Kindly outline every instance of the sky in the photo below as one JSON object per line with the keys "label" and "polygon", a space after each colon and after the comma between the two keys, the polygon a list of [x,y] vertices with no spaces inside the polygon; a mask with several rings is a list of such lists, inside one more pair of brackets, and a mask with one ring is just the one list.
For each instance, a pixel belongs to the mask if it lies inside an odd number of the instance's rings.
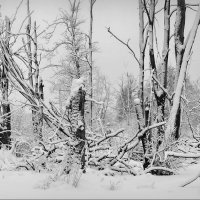
{"label": "sky", "polygon": [[[106,75],[112,84],[116,85],[119,79],[123,73],[128,72],[134,74],[137,79],[138,73],[138,65],[126,47],[121,44],[108,33],[106,28],[110,27],[113,32],[121,39],[125,41],[125,42],[130,39],[130,45],[139,58],[139,35],[138,0],[97,0],[94,7],[93,41],[97,42],[98,52],[94,53],[94,65],[99,68],[102,73]],[[46,22],[51,23],[55,18],[60,16],[60,9],[68,9],[68,4],[67,0],[30,0],[30,6],[33,11],[32,17],[32,21],[36,20],[39,26],[39,30],[43,30],[47,26]],[[197,35],[188,71],[194,81],[195,80],[200,77],[200,61],[199,57],[200,45],[200,34]],[[0,0],[2,18],[6,15],[10,17],[14,15],[15,11],[21,0]],[[89,0],[81,0],[80,14],[80,18],[85,20],[85,22],[82,26],[82,30],[87,33],[89,32]],[[163,15],[162,13],[157,16],[156,25],[156,30],[158,41],[158,46],[161,54],[162,47],[163,29],[162,31],[163,23]],[[24,0],[18,11],[17,18],[13,26],[13,30],[18,30],[21,23],[26,15],[26,1]],[[42,76],[45,82],[45,89],[47,94],[49,94],[50,85],[49,80],[53,77],[54,70],[49,69],[42,72]],[[187,10],[186,27],[185,33],[187,34],[191,26],[195,16],[195,12],[191,10]],[[170,66],[175,64],[173,53],[174,52],[173,45],[173,39],[172,39],[170,51],[171,56],[169,62]],[[64,56],[62,50],[61,50],[54,61],[57,62]],[[55,37],[55,40],[61,38],[62,29],[58,30]],[[45,60],[40,63],[42,68],[49,64]],[[160,0],[158,7],[164,3],[164,0]],[[148,59],[146,59],[144,64],[148,67]],[[196,0],[191,0],[188,2],[199,2]],[[174,23],[173,17],[172,19],[172,28]],[[172,0],[172,4],[177,1]],[[52,45],[55,41],[51,41]]]}

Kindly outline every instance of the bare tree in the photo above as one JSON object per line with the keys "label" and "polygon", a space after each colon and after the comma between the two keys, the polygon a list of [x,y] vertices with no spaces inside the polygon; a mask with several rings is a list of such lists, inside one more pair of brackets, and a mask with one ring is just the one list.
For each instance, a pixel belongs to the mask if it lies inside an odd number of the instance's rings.
{"label": "bare tree", "polygon": [[139,86],[140,86],[139,93],[139,97],[141,101],[141,105],[143,110],[143,115],[144,113],[144,67],[145,51],[148,38],[148,33],[145,38],[144,35],[145,31],[144,20],[144,7],[143,2],[142,0],[138,0],[139,6],[139,45],[140,51],[139,68]]}
{"label": "bare tree", "polygon": [[186,76],[186,72],[192,48],[196,35],[198,28],[200,17],[200,6],[199,6],[193,25],[189,33],[188,40],[188,41],[186,44],[181,67],[177,84],[173,100],[173,105],[171,109],[170,114],[167,125],[165,133],[165,139],[163,143],[162,148],[166,147],[166,146],[171,144],[174,140],[175,136],[175,131],[174,131],[176,127],[175,126],[181,97],[183,86],[184,81]]}
{"label": "bare tree", "polygon": [[[7,68],[6,64],[3,64],[1,69],[0,70],[0,81],[1,87],[0,85],[2,95],[1,110],[2,108],[1,118],[2,116],[1,128],[2,126],[1,131],[3,131],[1,134],[1,140],[0,138],[1,143],[0,146],[3,144],[8,146],[10,149],[10,145],[9,147],[11,140],[10,138],[11,134],[11,119],[10,108],[10,104],[8,99],[9,93],[8,88],[9,90],[9,81],[6,74],[7,74]],[[5,39],[6,47],[9,49],[10,34],[11,30],[10,21],[8,17],[5,17],[6,27]]]}
{"label": "bare tree", "polygon": [[[186,9],[185,0],[179,1],[181,0],[178,0],[177,3],[176,19],[175,24],[175,30],[174,34],[175,42],[175,47],[176,65],[176,69],[175,86],[176,86],[178,82],[178,79],[181,67],[184,51],[184,38],[185,20],[185,15]],[[176,120],[176,129],[175,138],[177,138],[179,137],[179,133],[181,120],[181,105],[179,105],[178,112]]]}
{"label": "bare tree", "polygon": [[31,86],[33,87],[33,74],[32,59],[31,41],[31,26],[32,28],[31,19],[30,8],[30,4],[29,0],[27,0],[27,10],[28,22],[26,27],[27,39],[27,55],[29,62],[29,67],[28,78]]}
{"label": "bare tree", "polygon": [[[34,84],[35,93],[39,100],[42,101],[44,100],[44,94],[43,90],[44,84],[43,86],[43,81],[40,77],[40,81],[39,79],[39,65],[37,51],[37,31],[36,20],[34,23],[34,49],[33,56],[35,67],[35,79]],[[40,107],[39,112],[35,112],[33,109],[33,128],[33,132],[37,139],[37,140],[42,141],[43,139],[42,133],[43,121],[43,107],[41,103],[40,102]]]}
{"label": "bare tree", "polygon": [[[90,76],[89,74],[90,84],[90,97],[92,100],[93,96],[93,57],[92,59],[93,51],[93,43],[92,45],[93,39],[92,41],[93,35],[93,7],[96,1],[97,0],[90,0],[90,23],[89,40],[89,50],[90,50],[89,54]],[[93,112],[93,103],[91,100],[90,105],[90,124],[92,128]]]}
{"label": "bare tree", "polygon": [[[26,26],[27,43],[23,38],[24,48],[24,49],[27,55],[28,61],[28,78],[30,86],[31,86],[35,93],[38,97],[38,99],[43,100],[43,96],[42,94],[42,99],[39,95],[39,86],[39,64],[38,60],[37,33],[37,29],[36,22],[34,22],[33,29],[33,36],[32,38],[31,30],[32,26],[31,19],[30,4],[29,0],[27,0],[27,12],[28,22]],[[40,108],[40,112],[37,112],[33,106],[32,111],[32,116],[33,130],[33,134],[35,138],[36,143],[37,142],[42,140],[42,126],[43,122],[42,115],[42,107]],[[34,48],[32,51],[32,44],[33,43]],[[41,82],[40,82],[41,85],[43,83]],[[34,62],[34,66],[33,68],[33,64]]]}

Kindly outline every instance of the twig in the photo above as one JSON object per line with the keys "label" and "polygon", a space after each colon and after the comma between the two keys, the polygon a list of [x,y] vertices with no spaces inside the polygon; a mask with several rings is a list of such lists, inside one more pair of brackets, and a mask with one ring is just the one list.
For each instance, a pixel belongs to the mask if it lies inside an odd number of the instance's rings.
{"label": "twig", "polygon": [[108,139],[116,136],[124,131],[126,129],[119,129],[119,130],[115,132],[110,134],[98,141],[94,144],[90,145],[90,148],[100,144],[101,143]]}
{"label": "twig", "polygon": [[110,28],[111,27],[107,28],[108,33],[109,33],[116,39],[121,43],[124,45],[130,50],[138,64],[140,65],[140,63],[135,53],[131,47],[129,46],[128,42],[129,44],[129,39],[127,42],[127,43],[126,43],[120,39],[119,40],[119,36],[118,38],[113,32],[111,32]]}
{"label": "twig", "polygon": [[151,22],[151,20],[149,12],[146,5],[146,0],[143,0],[143,4],[148,18],[149,22]]}

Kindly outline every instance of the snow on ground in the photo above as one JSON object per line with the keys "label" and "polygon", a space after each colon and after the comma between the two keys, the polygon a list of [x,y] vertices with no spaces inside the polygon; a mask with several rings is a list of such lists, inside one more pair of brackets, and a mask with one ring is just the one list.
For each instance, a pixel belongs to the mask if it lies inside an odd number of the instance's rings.
{"label": "snow on ground", "polygon": [[77,188],[75,188],[62,180],[52,183],[48,189],[44,189],[44,184],[50,174],[41,173],[37,173],[30,171],[0,171],[0,198],[3,199],[9,198],[10,199],[38,199],[36,198],[45,199],[71,199],[75,198],[88,199],[101,199],[105,198],[107,199],[111,198],[118,199],[137,199],[141,198],[156,199],[167,199],[171,198],[186,199],[200,199],[200,178],[191,184],[183,188],[179,187],[180,184],[192,176],[198,173],[200,169],[200,164],[196,164],[181,170],[180,175],[170,176],[154,176],[150,174],[147,174],[139,176],[123,175],[107,176],[106,177],[102,171],[97,171],[92,169],[88,169],[86,174],[83,174]]}

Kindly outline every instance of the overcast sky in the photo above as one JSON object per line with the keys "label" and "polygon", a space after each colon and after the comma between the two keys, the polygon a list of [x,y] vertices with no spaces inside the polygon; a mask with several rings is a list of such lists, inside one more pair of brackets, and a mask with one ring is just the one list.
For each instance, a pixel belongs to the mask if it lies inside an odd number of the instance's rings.
{"label": "overcast sky", "polygon": [[[126,41],[130,38],[130,45],[139,57],[138,28],[139,24],[138,17],[138,0],[97,0],[94,7],[94,31],[93,33],[94,41],[98,42],[97,46],[100,51],[94,54],[94,59],[95,65],[99,67],[101,71],[109,77],[110,81],[115,84],[123,72],[130,72],[137,76],[138,72],[138,65],[128,50],[107,33],[106,27],[111,27],[111,30],[119,36],[122,40]],[[44,21],[52,22],[60,13],[59,9],[67,9],[68,5],[67,0],[30,0],[30,6],[33,11],[32,20],[36,20],[39,26],[41,31],[46,25]],[[189,71],[193,79],[200,77],[200,58],[199,54],[200,50],[200,34],[197,34],[196,42],[194,46],[193,53],[189,68]],[[15,13],[16,8],[19,4],[21,0],[0,0],[2,17],[6,15],[11,16]],[[89,29],[89,0],[81,0],[80,17],[85,20],[84,26],[82,24],[83,31],[88,33]],[[162,41],[163,33],[162,29],[163,23],[163,15],[159,14],[156,21],[159,49],[162,50]],[[26,15],[26,1],[24,1],[18,12],[18,17],[13,28],[17,30],[19,25]],[[193,11],[189,10],[187,12],[186,35],[191,26],[195,16]],[[52,71],[48,70],[43,73],[43,77],[46,82],[52,75]],[[174,65],[174,57],[170,56],[169,64]],[[174,50],[172,44],[170,50],[172,56]],[[164,0],[159,0],[159,5],[164,4]],[[41,63],[42,67],[43,67],[47,64],[46,61]],[[191,0],[188,2],[199,2],[196,0]],[[172,19],[172,30],[174,26],[174,22]],[[57,34],[57,38],[61,37],[59,32]],[[47,91],[49,87],[49,84],[45,84],[48,85],[45,89]],[[148,68],[148,60],[145,61]],[[177,2],[173,0],[172,3]]]}

